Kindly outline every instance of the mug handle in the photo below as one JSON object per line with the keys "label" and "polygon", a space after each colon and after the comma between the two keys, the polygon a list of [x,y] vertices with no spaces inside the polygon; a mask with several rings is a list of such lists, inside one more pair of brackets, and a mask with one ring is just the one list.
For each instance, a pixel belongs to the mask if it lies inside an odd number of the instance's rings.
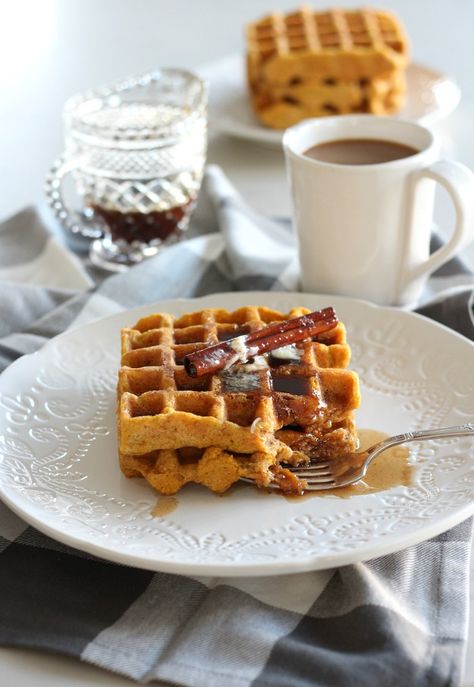
{"label": "mug handle", "polygon": [[415,186],[425,178],[431,179],[437,182],[445,188],[450,196],[456,212],[456,222],[452,235],[447,243],[433,253],[427,260],[416,266],[410,272],[409,277],[410,281],[432,272],[453,257],[458,250],[466,246],[474,237],[473,197],[474,193],[474,174],[464,165],[458,162],[441,160],[436,162],[420,171],[415,178]]}
{"label": "mug handle", "polygon": [[71,211],[67,206],[64,200],[62,187],[64,178],[78,167],[78,160],[70,159],[63,155],[56,159],[45,179],[45,194],[50,207],[55,216],[63,227],[73,234],[82,236],[91,239],[100,238],[103,234],[102,230],[93,223],[92,210],[89,218],[86,213],[80,213]]}

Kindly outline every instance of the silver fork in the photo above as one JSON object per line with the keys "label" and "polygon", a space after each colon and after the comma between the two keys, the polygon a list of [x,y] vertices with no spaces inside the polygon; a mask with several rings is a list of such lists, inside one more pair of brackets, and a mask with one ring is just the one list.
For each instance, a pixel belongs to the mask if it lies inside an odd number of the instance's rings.
{"label": "silver fork", "polygon": [[[371,462],[384,451],[394,446],[413,441],[429,440],[474,435],[474,423],[427,430],[409,432],[389,437],[375,444],[365,451],[343,455],[329,460],[312,461],[310,464],[302,466],[287,466],[290,471],[306,482],[305,491],[313,491],[338,488],[350,485],[364,477]],[[273,489],[280,489],[276,482],[268,486]],[[245,479],[245,481],[253,482],[253,480]]]}

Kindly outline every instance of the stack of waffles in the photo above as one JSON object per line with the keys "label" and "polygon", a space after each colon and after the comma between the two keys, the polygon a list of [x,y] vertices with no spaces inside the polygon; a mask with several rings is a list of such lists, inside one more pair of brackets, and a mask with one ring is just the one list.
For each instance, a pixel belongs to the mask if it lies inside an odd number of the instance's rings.
{"label": "stack of waffles", "polygon": [[408,62],[408,47],[404,30],[396,17],[384,11],[366,9],[360,10],[336,10],[316,12],[306,6],[291,14],[274,13],[247,26],[247,75],[252,105],[257,116],[263,124],[278,129],[286,128],[305,118],[326,115],[357,113],[391,114],[400,110],[404,103],[406,88],[405,72]]}
{"label": "stack of waffles", "polygon": [[353,412],[359,405],[360,395],[357,375],[346,368],[351,357],[344,326],[341,322],[314,340],[308,338],[286,349],[284,357],[278,357],[278,350],[244,363],[237,363],[217,373],[194,378],[188,375],[183,364],[185,356],[210,346],[307,313],[308,309],[296,308],[286,314],[263,307],[248,306],[232,312],[222,309],[206,309],[179,317],[165,313],[153,314],[138,321],[133,327],[122,330],[122,356],[118,387],[118,426],[121,469],[127,477],[142,476],[161,494],[174,494],[187,482],[199,483],[218,493],[224,492],[241,477],[249,477],[264,487],[276,479],[285,491],[301,491],[301,485],[283,464],[298,464],[316,456],[328,457],[357,449]]}

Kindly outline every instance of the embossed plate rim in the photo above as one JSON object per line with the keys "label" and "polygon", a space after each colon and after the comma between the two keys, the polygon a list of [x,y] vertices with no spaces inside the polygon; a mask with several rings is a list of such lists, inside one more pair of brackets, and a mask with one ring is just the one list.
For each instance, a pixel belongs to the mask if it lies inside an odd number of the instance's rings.
{"label": "embossed plate rim", "polygon": [[[48,511],[25,500],[14,488],[6,486],[2,481],[0,485],[0,497],[18,515],[44,533],[61,542],[100,557],[120,563],[153,570],[196,575],[242,576],[279,574],[329,568],[368,559],[396,551],[441,533],[474,513],[474,485],[470,486],[468,502],[458,504],[453,510],[439,514],[414,531],[387,534],[367,543],[355,544],[353,548],[304,555],[304,551],[289,557],[282,554],[270,560],[263,553],[239,562],[232,559],[232,539],[222,542],[222,534],[217,527],[202,537],[208,545],[202,558],[187,553],[182,559],[167,559],[158,546],[141,548],[128,541],[119,548],[105,536],[100,543],[89,533],[72,534],[67,524],[48,516]],[[468,355],[474,355],[474,344],[451,330],[419,315],[390,308],[382,308],[366,302],[340,297],[293,293],[263,292],[239,292],[224,294],[215,294],[197,299],[172,299],[124,311],[68,331],[50,341],[42,350],[17,360],[0,377],[0,392],[11,385],[21,384],[18,380],[51,359],[55,346],[64,351],[75,342],[89,340],[91,333],[109,340],[118,335],[119,327],[132,322],[144,314],[161,309],[181,312],[206,306],[234,308],[246,303],[260,303],[272,307],[288,307],[298,303],[317,308],[332,303],[350,327],[364,326],[374,313],[385,321],[397,321],[410,333],[410,325],[425,332],[426,336],[458,347]],[[337,501],[337,507],[331,506],[342,520],[345,515],[367,518],[367,513],[377,516],[377,507],[367,508],[366,503],[376,504],[379,496],[375,494],[368,497],[359,497],[359,506],[351,511],[349,505],[352,500],[314,499],[287,508],[288,516],[284,526],[276,529],[277,535],[298,542],[298,527],[305,518],[310,518],[315,547],[322,536],[316,529],[328,510],[328,503]],[[165,534],[184,541],[187,536],[193,547],[195,538],[191,530],[176,530],[172,515],[153,520],[152,526],[163,526]],[[247,534],[233,541],[251,546],[265,545],[265,537],[275,536],[275,528],[261,528],[260,532],[250,532],[247,522]],[[250,486],[250,492],[239,492],[223,500],[237,510],[239,503],[245,507],[256,498]],[[259,509],[269,508],[268,504],[276,505],[273,511],[282,510],[284,499],[258,502]],[[474,446],[465,460],[469,469],[474,469]],[[220,557],[212,549],[224,549],[230,544],[228,559]],[[403,487],[393,491],[393,498],[399,499],[404,493]],[[0,430],[7,414],[1,411]],[[125,492],[130,482],[123,478]],[[265,494],[256,497],[267,499]]]}

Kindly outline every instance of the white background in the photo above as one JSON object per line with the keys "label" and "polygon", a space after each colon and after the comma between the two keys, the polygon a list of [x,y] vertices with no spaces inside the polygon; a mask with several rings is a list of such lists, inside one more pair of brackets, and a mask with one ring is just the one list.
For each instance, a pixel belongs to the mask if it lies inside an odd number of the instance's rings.
{"label": "white background", "polygon": [[[0,3],[0,220],[28,204],[42,202],[43,180],[49,166],[62,149],[61,110],[64,100],[74,93],[131,73],[144,71],[161,66],[180,66],[192,69],[243,49],[243,24],[275,9],[293,9],[299,3],[278,0],[11,0]],[[396,11],[402,17],[411,40],[413,60],[454,76],[461,87],[463,98],[457,111],[435,127],[443,137],[445,156],[458,159],[474,169],[474,2],[467,0],[394,0],[379,5]],[[275,215],[289,214],[290,207],[281,152],[253,144],[213,136],[209,151],[209,160],[220,164],[249,201],[260,210]],[[19,686],[126,685],[128,681],[67,659],[20,651],[0,649],[2,684]],[[452,219],[446,198],[440,197],[437,220],[444,226]],[[474,685],[474,643],[471,639],[465,685]],[[472,246],[464,254],[474,267],[474,250]],[[357,6],[356,2],[338,0],[337,6]],[[322,9],[328,5],[319,2],[314,4]]]}

